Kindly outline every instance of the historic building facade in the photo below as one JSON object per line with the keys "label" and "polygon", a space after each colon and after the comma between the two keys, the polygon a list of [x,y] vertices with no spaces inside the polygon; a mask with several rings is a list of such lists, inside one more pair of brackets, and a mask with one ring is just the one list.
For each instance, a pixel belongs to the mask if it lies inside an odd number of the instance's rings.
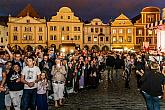
{"label": "historic building facade", "polygon": [[12,47],[16,45],[22,48],[31,47],[31,48],[34,47],[39,46],[39,45],[44,47],[45,45],[46,47],[47,38],[47,34],[46,19],[41,19],[34,9],[33,9],[31,5],[27,5],[18,15],[19,16],[15,17],[9,16],[8,27],[8,32],[9,37],[8,42]]}
{"label": "historic building facade", "polygon": [[5,46],[8,42],[7,43],[8,35],[8,27],[3,25],[0,23],[0,48],[4,48]]}
{"label": "historic building facade", "polygon": [[146,28],[146,25],[160,20],[160,16],[161,16],[160,14],[161,12],[159,8],[157,7],[147,7],[143,8],[140,14],[141,15],[136,16],[134,19],[135,22],[134,25],[136,28],[136,44],[135,48],[137,49],[141,48],[142,50],[143,46],[143,42],[149,42],[149,48],[152,49],[156,49],[157,38],[156,35],[157,37],[156,33],[157,35],[156,31],[152,30]]}
{"label": "historic building facade", "polygon": [[53,43],[54,46],[55,44],[57,49],[62,49],[60,48],[65,47],[66,51],[70,51],[71,49],[78,48],[82,48],[83,46],[83,23],[79,18],[75,16],[73,11],[69,8],[67,7],[63,7],[59,9],[56,16],[52,16],[50,20],[47,22],[48,34],[48,44],[50,47]]}
{"label": "historic building facade", "polygon": [[123,14],[121,14],[121,15],[117,17],[111,25],[111,42],[110,42],[112,46],[112,49],[117,50],[121,50],[134,49],[135,41],[135,32],[136,30],[130,19]]}
{"label": "historic building facade", "polygon": [[89,23],[88,24],[84,24],[84,47],[88,49],[104,50],[110,50],[110,28],[109,24],[104,24],[100,19],[96,18],[94,19]]}
{"label": "historic building facade", "polygon": [[[160,20],[160,9],[157,7],[147,7],[143,8],[139,15],[133,18],[132,21],[126,16],[122,14],[116,18],[113,22],[109,23],[103,23],[100,19],[96,18],[89,23],[83,23],[81,19],[75,16],[73,11],[69,7],[64,7],[60,8],[56,15],[51,17],[47,22],[45,18],[40,17],[29,3],[17,16],[9,16],[8,23],[7,22],[8,30],[8,43],[12,46],[19,45],[21,48],[26,47],[35,47],[39,45],[43,47],[45,46],[52,47],[56,47],[56,49],[64,49],[68,52],[76,48],[78,49],[84,47],[89,49],[104,50],[110,50],[115,49],[113,50],[136,49],[143,49],[143,42],[149,42],[150,49],[156,49],[157,41],[157,34],[155,30],[150,28],[146,28],[146,25]],[[1,44],[4,43],[6,36],[5,38],[1,39]],[[164,13],[161,18],[165,18]]]}

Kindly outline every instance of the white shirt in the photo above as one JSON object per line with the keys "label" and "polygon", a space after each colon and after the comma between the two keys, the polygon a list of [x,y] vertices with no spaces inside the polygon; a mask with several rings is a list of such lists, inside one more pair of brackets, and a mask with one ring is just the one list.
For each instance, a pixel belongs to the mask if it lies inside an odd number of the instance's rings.
{"label": "white shirt", "polygon": [[[36,79],[37,81],[37,75],[40,75],[41,73],[40,69],[38,68],[40,67],[35,66],[31,68],[27,66],[26,65],[23,69],[21,74],[25,76],[25,80],[28,82],[35,82]],[[24,85],[24,89],[32,89],[37,88],[37,84],[35,83],[34,87],[31,87],[31,88],[26,84]]]}
{"label": "white shirt", "polygon": [[44,79],[43,81],[39,81],[38,84],[37,90],[37,94],[46,94],[47,90],[48,84]]}

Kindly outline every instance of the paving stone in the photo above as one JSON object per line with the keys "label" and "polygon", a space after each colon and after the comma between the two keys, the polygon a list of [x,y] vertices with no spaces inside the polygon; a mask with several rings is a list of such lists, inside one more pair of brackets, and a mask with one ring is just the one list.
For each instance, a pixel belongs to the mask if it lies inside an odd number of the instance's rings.
{"label": "paving stone", "polygon": [[[65,100],[65,104],[63,107],[56,109],[59,110],[146,110],[146,105],[143,97],[136,87],[136,80],[134,74],[132,74],[130,83],[131,89],[125,89],[124,86],[124,82],[122,79],[118,81],[114,82],[111,82],[107,80],[107,71],[105,71],[102,75],[103,80],[104,78],[103,83],[102,81],[97,89],[95,89],[83,90],[76,94],[70,94],[68,99]],[[165,103],[163,102],[161,102],[161,110],[165,110]],[[50,105],[49,110],[57,110],[52,106],[51,107]]]}

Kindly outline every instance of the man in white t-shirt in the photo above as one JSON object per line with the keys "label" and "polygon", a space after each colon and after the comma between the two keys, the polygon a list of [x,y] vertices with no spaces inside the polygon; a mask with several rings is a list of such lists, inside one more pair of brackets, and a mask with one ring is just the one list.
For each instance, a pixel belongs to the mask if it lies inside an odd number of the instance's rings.
{"label": "man in white t-shirt", "polygon": [[28,110],[29,107],[31,110],[35,110],[36,108],[36,104],[35,100],[36,101],[37,87],[37,83],[40,79],[40,76],[41,72],[39,68],[40,67],[38,67],[34,65],[35,63],[34,58],[32,57],[28,57],[27,60],[27,66],[24,67],[21,74],[21,80],[24,84],[24,88],[22,100],[22,105],[21,110]]}

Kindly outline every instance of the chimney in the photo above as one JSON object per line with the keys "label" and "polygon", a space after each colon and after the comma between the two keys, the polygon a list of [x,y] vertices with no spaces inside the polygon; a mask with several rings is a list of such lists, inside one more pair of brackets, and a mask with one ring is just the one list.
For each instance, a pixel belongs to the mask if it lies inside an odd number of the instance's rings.
{"label": "chimney", "polygon": [[165,19],[165,8],[163,8],[162,11],[162,19]]}

